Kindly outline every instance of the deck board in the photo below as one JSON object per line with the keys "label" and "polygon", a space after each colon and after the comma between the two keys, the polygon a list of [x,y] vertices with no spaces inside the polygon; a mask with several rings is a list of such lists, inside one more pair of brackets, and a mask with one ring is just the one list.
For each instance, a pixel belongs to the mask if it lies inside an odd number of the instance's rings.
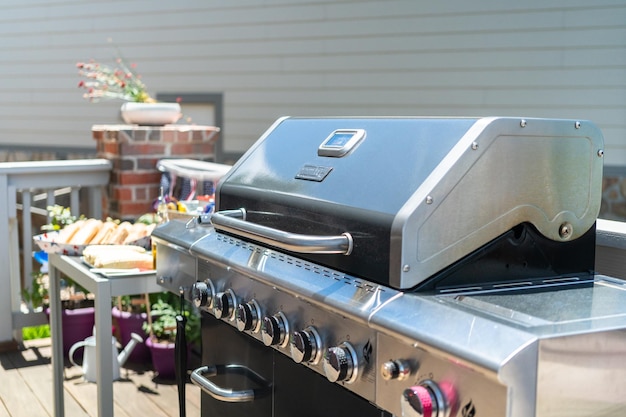
{"label": "deck board", "polygon": [[[28,369],[29,364],[27,360],[20,360],[20,357],[13,354],[16,352],[11,352],[0,359],[4,371],[0,380],[0,397],[10,416],[16,415],[25,416],[42,416],[47,414],[44,405],[24,377],[22,371]],[[44,362],[41,366],[47,366]]]}
{"label": "deck board", "polygon": [[[31,390],[46,411],[46,413],[52,414],[53,407],[52,388],[52,370],[50,358],[50,354],[51,350],[48,339],[44,340],[39,340],[31,343],[28,349],[6,353],[3,355],[7,356]],[[87,417],[88,415],[73,398],[65,396],[66,415],[74,417]],[[14,415],[12,411],[9,415]]]}
{"label": "deck board", "polygon": [[[0,354],[0,417],[53,416],[53,394],[50,338],[27,342],[17,350]],[[177,386],[174,381],[160,380],[148,366],[137,364],[130,364],[122,369],[120,381],[114,381],[114,413],[116,417],[134,417],[140,415],[148,415],[156,417],[174,417],[179,415]],[[84,381],[80,368],[67,365],[64,369],[65,417],[96,417],[97,403],[96,384]],[[189,382],[186,386],[187,399],[186,407],[187,417],[200,417],[200,390]]]}

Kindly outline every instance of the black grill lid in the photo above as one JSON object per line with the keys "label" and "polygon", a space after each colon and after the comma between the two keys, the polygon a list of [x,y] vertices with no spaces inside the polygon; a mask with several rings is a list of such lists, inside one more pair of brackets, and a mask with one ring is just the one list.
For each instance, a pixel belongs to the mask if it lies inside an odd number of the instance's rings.
{"label": "black grill lid", "polygon": [[282,118],[271,127],[222,179],[216,192],[216,207],[220,212],[212,219],[217,229],[283,249],[318,263],[397,288],[412,288],[516,226],[525,223],[531,224],[543,238],[558,242],[576,240],[591,228],[599,211],[602,169],[602,136],[596,127],[587,121],[502,118]]}

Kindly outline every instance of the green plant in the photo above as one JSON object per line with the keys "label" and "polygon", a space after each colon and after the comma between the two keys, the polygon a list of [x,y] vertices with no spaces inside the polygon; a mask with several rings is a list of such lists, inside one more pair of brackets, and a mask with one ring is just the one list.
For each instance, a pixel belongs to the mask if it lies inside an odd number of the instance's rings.
{"label": "green plant", "polygon": [[82,95],[91,102],[95,102],[105,99],[120,99],[133,102],[156,102],[147,92],[145,84],[141,80],[141,76],[135,72],[135,64],[127,64],[120,56],[116,60],[117,67],[113,67],[99,63],[93,59],[87,62],[77,62],[78,74],[86,79],[79,81],[78,87],[88,91]]}
{"label": "green plant", "polygon": [[50,337],[50,327],[48,324],[44,324],[44,325],[25,327],[22,330],[22,336],[23,340],[30,340],[46,338]]}
{"label": "green plant", "polygon": [[[150,315],[152,323],[144,322],[143,327],[145,332],[156,337],[159,341],[170,342],[175,341],[177,327],[176,316],[180,314],[180,299],[171,293],[161,293],[152,305]],[[200,319],[198,314],[191,310],[191,306],[185,300],[185,308],[183,314],[186,319],[185,332],[187,343],[198,343],[200,339]]]}
{"label": "green plant", "polygon": [[45,286],[42,281],[44,275],[39,272],[33,272],[32,286],[21,290],[22,299],[34,309],[36,309],[43,306],[48,299],[48,290]]}
{"label": "green plant", "polygon": [[118,308],[118,310],[137,314],[146,312],[147,310],[146,306],[147,302],[145,295],[125,295],[116,297],[112,299],[113,306]]}
{"label": "green plant", "polygon": [[77,217],[71,214],[70,208],[57,205],[47,207],[48,215],[50,218],[50,223],[43,225],[41,229],[45,231],[57,231],[72,223],[74,223],[77,219]]}

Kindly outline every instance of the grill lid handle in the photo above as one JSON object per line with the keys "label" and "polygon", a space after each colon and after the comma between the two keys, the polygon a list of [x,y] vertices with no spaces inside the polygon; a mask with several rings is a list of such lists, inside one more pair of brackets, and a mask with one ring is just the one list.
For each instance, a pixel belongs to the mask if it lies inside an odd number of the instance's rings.
{"label": "grill lid handle", "polygon": [[316,254],[341,254],[348,255],[352,252],[353,246],[353,239],[351,235],[346,232],[336,236],[324,236],[296,234],[245,221],[246,213],[245,209],[241,208],[242,209],[218,211],[211,216],[211,221],[216,229],[222,231],[231,233],[237,236],[250,239],[288,251],[299,253]]}

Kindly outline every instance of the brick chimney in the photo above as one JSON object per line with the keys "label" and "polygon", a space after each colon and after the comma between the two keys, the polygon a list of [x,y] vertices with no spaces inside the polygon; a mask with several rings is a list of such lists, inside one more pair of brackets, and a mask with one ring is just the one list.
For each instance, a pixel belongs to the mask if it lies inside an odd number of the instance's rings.
{"label": "brick chimney", "polygon": [[123,220],[133,220],[145,213],[153,211],[152,204],[158,196],[161,173],[156,167],[158,161],[167,158],[186,158],[205,161],[215,161],[215,143],[219,137],[219,128],[212,126],[190,125],[143,126],[133,125],[93,125],[92,134],[97,143],[97,157],[110,160],[112,164],[111,176],[103,209],[104,215]]}

